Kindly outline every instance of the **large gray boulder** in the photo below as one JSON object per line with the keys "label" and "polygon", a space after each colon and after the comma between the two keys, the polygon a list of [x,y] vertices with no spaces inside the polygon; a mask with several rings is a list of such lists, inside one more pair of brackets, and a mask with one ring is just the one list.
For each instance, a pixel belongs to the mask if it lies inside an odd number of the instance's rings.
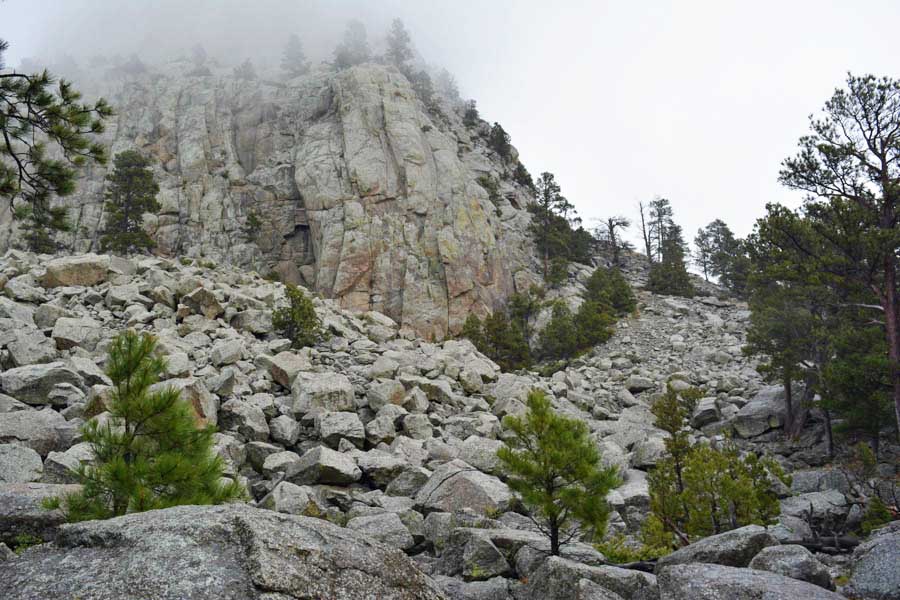
{"label": "large gray boulder", "polygon": [[746,567],[754,557],[765,547],[778,545],[778,540],[768,533],[765,528],[757,525],[750,525],[704,538],[659,559],[656,568],[657,573],[667,566],[690,563],[708,563],[726,565],[736,567]]}
{"label": "large gray boulder", "polygon": [[842,492],[835,489],[830,489],[822,492],[810,492],[785,498],[780,501],[782,515],[798,518],[811,523],[833,522],[846,516],[850,510],[851,506]]}
{"label": "large gray boulder", "polygon": [[388,546],[402,550],[407,550],[415,544],[413,537],[398,515],[392,512],[386,512],[377,514],[359,516],[349,520],[346,525],[348,529],[362,533]]}
{"label": "large gray boulder", "polygon": [[866,599],[879,600],[900,600],[900,521],[895,521],[889,525],[875,532],[872,537],[854,551],[852,573],[846,592]]}
{"label": "large gray boulder", "polygon": [[[769,430],[781,427],[784,423],[785,409],[785,394],[782,386],[768,386],[763,388],[746,404],[741,408],[732,420],[732,425],[739,436],[745,438],[751,438],[762,434]],[[794,390],[794,396],[798,392]]]}
{"label": "large gray boulder", "polygon": [[3,563],[0,569],[0,597],[33,600],[88,598],[95,600],[275,600],[326,599],[441,600],[445,596],[401,551],[386,547],[362,535],[318,519],[287,515],[242,505],[213,506],[186,506],[134,514],[104,521],[91,521],[62,527],[55,545],[33,548],[20,557]]}
{"label": "large gray boulder", "polygon": [[93,286],[106,281],[110,263],[110,258],[104,255],[87,254],[83,255],[58,258],[50,260],[46,266],[46,272],[42,281],[43,286],[47,288],[66,286]]}
{"label": "large gray boulder", "polygon": [[357,481],[361,478],[362,472],[353,459],[348,456],[325,447],[319,446],[305,452],[287,474],[287,479],[294,483],[301,484],[309,484],[316,483],[346,485]]}
{"label": "large gray boulder", "polygon": [[682,564],[670,566],[660,571],[657,578],[661,600],[844,600],[843,596],[806,582],[765,571],[711,564]]}
{"label": "large gray boulder", "polygon": [[93,351],[102,337],[103,332],[100,323],[88,317],[73,318],[63,317],[56,320],[51,336],[60,350],[66,350],[75,347],[81,347],[88,351]]}
{"label": "large gray boulder", "polygon": [[222,429],[235,431],[249,441],[266,441],[269,436],[269,428],[264,413],[259,407],[235,398],[228,401],[221,408],[218,416]]}
{"label": "large gray boulder", "polygon": [[572,598],[582,598],[586,600],[649,600],[657,598],[656,579],[653,575],[634,570],[628,570],[610,566],[591,566],[556,556],[551,556],[544,561],[540,568],[528,577],[528,583],[522,596],[522,600],[568,600]]}
{"label": "large gray boulder", "polygon": [[320,408],[327,411],[351,411],[355,409],[353,387],[346,375],[330,372],[326,373],[306,372],[300,372],[295,377],[291,387],[293,402],[293,411],[297,414],[304,414],[314,408]]}
{"label": "large gray boulder", "polygon": [[51,363],[28,365],[7,370],[0,374],[0,385],[5,393],[25,403],[38,405],[54,403],[49,394],[57,384],[69,384],[79,388],[84,386],[83,378],[64,362],[59,361]]}
{"label": "large gray boulder", "polygon": [[0,443],[15,443],[29,447],[42,456],[46,456],[50,451],[61,450],[67,445],[67,432],[71,431],[71,427],[61,414],[50,408],[46,408],[42,410],[17,410],[13,412],[0,413]]}
{"label": "large gray boulder", "polygon": [[365,427],[355,412],[324,412],[319,415],[317,422],[320,438],[324,443],[333,448],[337,448],[340,441],[346,439],[356,446],[362,448],[365,442],[366,436]]}
{"label": "large gray boulder", "polygon": [[435,469],[428,481],[419,491],[415,499],[416,503],[423,511],[456,512],[466,508],[473,510],[481,514],[505,510],[512,499],[512,494],[508,487],[496,477],[481,472],[461,460],[453,460]]}
{"label": "large gray boulder", "polygon": [[827,589],[834,590],[835,588],[827,567],[822,563],[808,550],[801,545],[787,545],[766,547],[755,556],[748,566],[752,569],[763,570],[808,582]]}
{"label": "large gray boulder", "polygon": [[43,465],[40,455],[34,450],[26,446],[15,444],[0,444],[0,484],[7,483],[24,483],[38,481],[43,473]]}
{"label": "large gray boulder", "polygon": [[[63,485],[40,483],[14,483],[12,484],[0,484],[0,542],[15,543],[18,536],[26,535],[47,541],[54,539],[59,526],[66,521],[62,510],[49,510],[42,505],[45,500],[59,497],[75,492],[81,488],[76,485]],[[4,577],[0,566],[0,598],[13,597],[2,593]]]}

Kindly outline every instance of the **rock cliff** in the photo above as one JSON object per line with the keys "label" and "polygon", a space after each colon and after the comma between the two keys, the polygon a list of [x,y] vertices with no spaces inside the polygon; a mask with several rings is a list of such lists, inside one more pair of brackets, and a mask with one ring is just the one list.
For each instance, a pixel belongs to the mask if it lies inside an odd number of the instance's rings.
{"label": "rock cliff", "polygon": [[[156,158],[162,211],[146,221],[163,256],[185,255],[278,274],[285,281],[302,283],[354,311],[376,310],[390,316],[405,329],[434,340],[459,330],[468,313],[487,314],[514,291],[514,275],[532,263],[526,232],[528,191],[510,180],[516,157],[506,163],[486,146],[487,123],[468,128],[461,121],[458,104],[439,97],[425,105],[399,70],[369,63],[339,72],[323,69],[287,82],[236,79],[224,70],[203,76],[193,75],[188,62],[174,62],[155,72],[82,84],[86,90],[106,96],[118,111],[104,135],[112,154],[134,147]],[[64,242],[77,253],[96,249],[104,218],[103,206],[106,166],[88,169],[75,195],[65,199],[75,230]],[[7,209],[0,216],[0,248],[16,245],[16,235]],[[499,183],[498,193],[489,195],[479,182],[488,177]]]}

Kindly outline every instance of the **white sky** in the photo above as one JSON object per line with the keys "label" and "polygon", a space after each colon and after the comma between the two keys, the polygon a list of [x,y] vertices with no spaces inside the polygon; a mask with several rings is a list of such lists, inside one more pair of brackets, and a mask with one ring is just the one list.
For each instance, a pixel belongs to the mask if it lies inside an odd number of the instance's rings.
{"label": "white sky", "polygon": [[394,16],[402,17],[424,59],[453,71],[464,94],[477,99],[482,118],[504,125],[532,175],[551,170],[586,221],[616,213],[634,217],[636,202],[660,195],[670,198],[688,239],[705,223],[721,217],[740,235],[748,234],[767,201],[799,204],[800,196],[782,189],[776,181],[780,161],[794,151],[798,137],[807,131],[807,115],[818,110],[849,72],[898,76],[900,1],[760,0],[597,1],[425,0],[318,0],[8,0],[0,3],[0,35],[12,43],[7,62],[15,65],[24,56],[52,57],[66,51],[81,58],[98,52],[151,55],[203,42],[209,52],[239,63],[246,56],[277,56],[289,31],[299,31],[312,58],[327,58],[346,18],[354,15],[367,24],[371,40],[381,36]]}

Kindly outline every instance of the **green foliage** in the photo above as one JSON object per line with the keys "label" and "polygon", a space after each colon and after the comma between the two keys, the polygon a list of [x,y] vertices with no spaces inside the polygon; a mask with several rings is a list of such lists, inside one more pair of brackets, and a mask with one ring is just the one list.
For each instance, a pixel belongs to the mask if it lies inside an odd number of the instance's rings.
{"label": "green foliage", "polygon": [[720,283],[726,287],[734,294],[739,297],[745,297],[746,291],[747,279],[749,275],[749,262],[744,243],[736,238],[728,226],[723,221],[716,219],[703,228],[699,229],[694,241],[697,251],[695,255],[695,262],[701,269],[707,281],[712,276],[717,277]]}
{"label": "green foliage", "polygon": [[555,256],[550,261],[550,265],[546,280],[547,285],[551,288],[558,288],[568,280],[568,272],[569,262],[567,258],[563,256]]}
{"label": "green foliage", "polygon": [[690,279],[685,263],[685,246],[679,226],[672,224],[665,229],[660,239],[659,252],[659,260],[652,263],[648,278],[647,289],[655,293],[691,297],[696,293]]}
{"label": "green foliage", "polygon": [[478,184],[488,193],[489,200],[495,205],[500,201],[499,184],[492,176],[485,174],[478,177],[477,180]]}
{"label": "green foliage", "polygon": [[513,180],[518,184],[527,188],[533,192],[536,192],[535,184],[531,175],[526,168],[523,163],[519,161],[513,173]]}
{"label": "green foliage", "polygon": [[367,39],[367,34],[365,26],[360,21],[353,19],[348,22],[342,41],[337,47],[334,52],[334,64],[337,69],[342,70],[369,61],[371,57],[371,54]]}
{"label": "green foliage", "polygon": [[263,222],[258,213],[254,212],[250,212],[247,216],[244,226],[242,229],[245,234],[251,239],[255,239],[258,235],[262,227]]}
{"label": "green foliage", "polygon": [[591,300],[584,300],[573,318],[578,331],[576,339],[577,348],[579,352],[588,350],[595,345],[605,342],[613,335],[612,327],[616,321],[615,315],[607,305]]}
{"label": "green foliage", "polygon": [[[511,320],[506,310],[497,310],[482,322],[472,315],[466,319],[468,327],[464,324],[464,336],[471,340],[480,351],[493,360],[505,371],[510,371],[525,368],[531,365],[531,353],[523,330],[519,324]],[[480,329],[476,329],[475,322],[480,323]]]}
{"label": "green foliage", "polygon": [[559,555],[560,548],[582,531],[590,535],[603,533],[610,510],[604,497],[619,483],[615,469],[602,467],[596,446],[590,438],[588,428],[582,421],[556,414],[544,392],[533,390],[527,398],[528,411],[523,417],[507,416],[502,423],[511,435],[508,442],[498,450],[498,457],[509,476],[507,483],[521,498],[540,530],[550,539],[551,555]]}
{"label": "green foliage", "polygon": [[651,411],[656,418],[655,425],[669,434],[665,441],[666,455],[648,475],[651,514],[645,522],[642,533],[645,544],[651,547],[676,548],[701,538],[751,524],[769,525],[780,512],[778,499],[772,488],[772,477],[786,481],[783,469],[771,458],[760,458],[751,453],[742,456],[734,445],[728,443],[716,448],[704,444],[692,445],[688,423],[700,394],[695,390],[688,390],[679,394],[669,387],[666,394],[653,404]]}
{"label": "green foliage", "polygon": [[489,133],[488,140],[489,147],[493,150],[505,161],[510,157],[512,148],[510,142],[510,136],[499,123],[495,122]]}
{"label": "green foliage", "polygon": [[552,173],[545,172],[537,179],[535,201],[527,207],[532,216],[532,221],[529,228],[543,263],[543,277],[548,283],[559,282],[562,274],[560,266],[570,261],[589,263],[591,250],[594,240],[590,233],[580,226],[580,220],[574,210],[574,206],[561,194],[561,189]]}
{"label": "green foliage", "polygon": [[880,431],[892,421],[893,405],[891,397],[890,364],[887,352],[887,345],[880,327],[864,327],[854,323],[846,323],[831,332],[833,354],[822,369],[823,393],[821,405],[839,416],[840,420],[835,426],[835,433],[847,435],[864,435],[878,452]]}
{"label": "green foliage", "polygon": [[[90,162],[106,163],[106,151],[102,144],[91,137],[104,131],[103,120],[112,115],[112,110],[103,98],[92,104],[81,104],[81,94],[65,80],[56,81],[47,71],[29,74],[4,71],[3,54],[8,47],[7,41],[0,40],[0,133],[0,199],[8,200],[13,209],[13,216],[23,223],[25,241],[32,250],[40,252],[54,252],[57,248],[52,235],[58,231],[70,231],[64,207],[51,207],[52,196],[68,196],[75,191],[76,169]],[[56,153],[48,151],[50,147],[56,148]],[[58,160],[50,155],[62,156]]]}
{"label": "green foliage", "polygon": [[214,427],[197,428],[191,404],[181,399],[179,390],[169,387],[151,388],[165,371],[164,359],[156,355],[156,341],[152,336],[126,331],[117,336],[110,345],[106,372],[114,385],[108,401],[109,417],[105,422],[89,421],[83,428],[84,441],[90,444],[95,458],[95,465],[82,465],[77,472],[82,490],[65,497],[61,503],[69,521],[112,518],[130,512],[137,512],[186,504],[218,504],[241,498],[244,492],[237,482],[222,484],[223,461],[212,452]]}
{"label": "green foliage", "polygon": [[290,77],[296,77],[304,75],[309,72],[309,64],[305,54],[301,40],[296,34],[291,34],[288,39],[281,61],[281,69]]}
{"label": "green foliage", "polygon": [[312,300],[299,287],[289,284],[286,287],[286,294],[289,301],[289,306],[276,309],[272,315],[273,326],[276,332],[291,341],[294,348],[300,348],[313,345],[324,337],[320,319],[317,315]]}
{"label": "green foliage", "polygon": [[428,73],[425,69],[409,75],[413,90],[425,106],[428,111],[434,114],[442,114],[434,90],[433,81]]}
{"label": "green foliage", "polygon": [[864,515],[861,524],[861,530],[863,534],[868,536],[876,529],[892,521],[895,518],[885,503],[879,496],[874,496],[868,501]]}
{"label": "green foliage", "polygon": [[[789,188],[802,191],[808,196],[799,216],[779,207],[792,218],[782,219],[780,224],[799,226],[773,238],[780,249],[789,249],[801,254],[817,282],[840,295],[854,296],[850,302],[871,306],[865,312],[866,320],[882,319],[886,350],[892,364],[891,391],[896,427],[900,434],[900,326],[896,308],[900,299],[897,281],[900,258],[896,250],[900,244],[900,196],[897,189],[900,172],[900,81],[884,77],[848,75],[845,89],[837,89],[826,103],[822,115],[810,116],[810,133],[800,138],[798,154],[783,161],[778,180]],[[797,264],[798,270],[807,271]]]}
{"label": "green foliage", "polygon": [[579,333],[573,315],[565,302],[558,301],[553,305],[551,319],[540,333],[539,339],[540,349],[540,355],[543,360],[554,360],[567,359],[575,356],[579,349],[578,337]]}
{"label": "green foliage", "polygon": [[469,313],[460,333],[460,337],[470,340],[480,351],[485,352],[481,349],[485,347],[485,342],[482,336],[482,321],[473,313]]}
{"label": "green foliage", "polygon": [[599,266],[592,273],[585,284],[586,291],[585,300],[592,301],[604,306],[609,311],[619,316],[623,316],[634,312],[637,305],[633,290],[618,269],[608,269]]}
{"label": "green foliage", "polygon": [[634,547],[628,544],[624,536],[619,535],[595,544],[595,548],[604,555],[607,560],[613,564],[619,564],[652,560],[659,558],[671,552],[671,548],[667,547],[653,547],[642,545],[639,547]]}
{"label": "green foliage", "polygon": [[14,537],[11,550],[17,555],[21,555],[28,549],[34,546],[39,545],[44,543],[44,540],[31,534],[21,533]]}
{"label": "green foliage", "polygon": [[541,309],[544,290],[534,287],[526,293],[518,293],[511,295],[505,308],[497,310],[483,321],[473,314],[469,314],[463,326],[460,336],[470,340],[481,352],[496,362],[505,372],[530,367],[532,363],[532,353],[528,341],[531,337],[530,321]]}
{"label": "green foliage", "polygon": [[143,228],[143,213],[155,213],[160,210],[160,205],[156,199],[159,187],[150,168],[151,161],[132,149],[118,154],[114,159],[114,169],[106,178],[108,183],[105,208],[107,213],[105,227],[100,238],[102,250],[124,254],[149,250],[154,247],[155,243]]}
{"label": "green foliage", "polygon": [[481,120],[477,105],[475,100],[469,100],[464,103],[463,124],[467,127],[476,127]]}
{"label": "green foliage", "polygon": [[63,232],[72,232],[72,226],[67,216],[67,209],[63,206],[52,206],[48,194],[31,197],[27,204],[17,204],[13,210],[13,219],[21,223],[22,237],[26,245],[31,251],[41,253],[53,253],[60,249],[60,244],[56,240],[53,234]]}

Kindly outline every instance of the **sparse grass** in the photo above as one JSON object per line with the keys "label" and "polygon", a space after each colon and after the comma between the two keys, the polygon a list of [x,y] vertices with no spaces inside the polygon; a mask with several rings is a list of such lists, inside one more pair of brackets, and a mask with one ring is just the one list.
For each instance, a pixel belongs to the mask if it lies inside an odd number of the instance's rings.
{"label": "sparse grass", "polygon": [[38,545],[43,544],[45,540],[30,534],[19,534],[14,539],[12,549],[15,554],[20,555],[31,547]]}

